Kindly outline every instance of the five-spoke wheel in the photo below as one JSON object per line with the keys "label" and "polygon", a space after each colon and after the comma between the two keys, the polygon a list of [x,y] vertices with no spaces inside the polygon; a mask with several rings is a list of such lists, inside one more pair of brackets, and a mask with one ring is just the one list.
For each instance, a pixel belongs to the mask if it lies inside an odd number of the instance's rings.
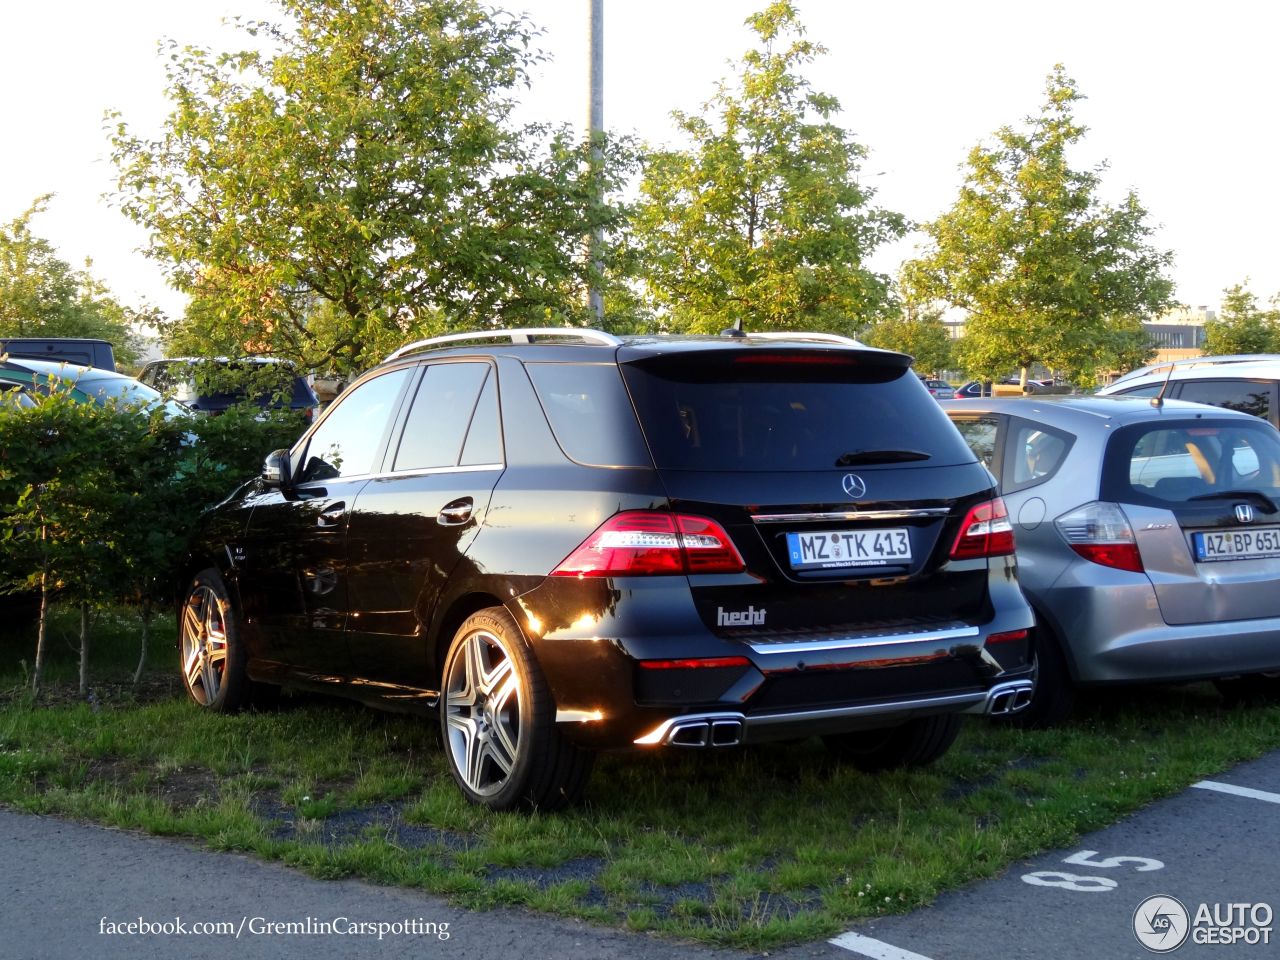
{"label": "five-spoke wheel", "polygon": [[252,686],[245,672],[245,653],[241,646],[236,618],[225,583],[215,569],[206,569],[195,575],[190,583],[180,612],[179,633],[180,667],[185,688],[193,701],[203,707],[219,712],[233,712],[246,704]]}
{"label": "five-spoke wheel", "polygon": [[495,606],[472,615],[458,628],[449,647],[443,668],[440,716],[446,756],[453,777],[467,799],[498,811],[521,806],[552,810],[575,800],[581,794],[591,769],[593,755],[564,740],[556,726],[554,704],[540,670],[516,622],[506,610]]}

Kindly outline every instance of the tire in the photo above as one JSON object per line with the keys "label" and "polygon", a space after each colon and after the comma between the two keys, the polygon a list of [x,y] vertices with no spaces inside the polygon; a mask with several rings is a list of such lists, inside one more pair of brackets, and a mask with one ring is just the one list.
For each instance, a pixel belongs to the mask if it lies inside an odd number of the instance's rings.
{"label": "tire", "polygon": [[197,705],[217,713],[234,713],[249,705],[254,686],[246,674],[246,652],[240,638],[238,620],[225,583],[217,570],[210,568],[197,573],[191,581],[179,613],[179,667],[186,693]]}
{"label": "tire", "polygon": [[991,718],[996,722],[1029,729],[1045,729],[1060,725],[1070,716],[1075,704],[1075,692],[1065,656],[1057,639],[1046,625],[1038,624],[1031,634],[1031,654],[1035,668],[1035,688],[1029,705],[1014,714]]}
{"label": "tire", "polygon": [[1252,674],[1237,677],[1218,679],[1213,681],[1219,692],[1229,704],[1265,703],[1280,700],[1280,674]]}
{"label": "tire", "polygon": [[838,758],[868,772],[873,772],[902,767],[920,767],[930,764],[945,754],[955,740],[963,725],[963,716],[956,714],[944,714],[916,718],[896,727],[824,736],[823,741],[829,751]]}
{"label": "tire", "polygon": [[554,703],[541,671],[513,617],[500,606],[474,613],[457,629],[445,659],[439,715],[444,749],[451,774],[467,801],[497,811],[521,808],[550,811],[572,804],[580,798],[588,780],[595,755],[566,741],[556,727]]}

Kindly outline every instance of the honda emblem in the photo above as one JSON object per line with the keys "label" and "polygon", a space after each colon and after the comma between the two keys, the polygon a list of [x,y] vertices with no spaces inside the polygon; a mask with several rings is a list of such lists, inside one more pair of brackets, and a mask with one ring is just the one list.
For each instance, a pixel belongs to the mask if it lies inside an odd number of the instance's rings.
{"label": "honda emblem", "polygon": [[1234,506],[1235,517],[1239,523],[1244,524],[1252,522],[1256,516],[1253,507],[1249,504],[1245,503],[1241,503]]}

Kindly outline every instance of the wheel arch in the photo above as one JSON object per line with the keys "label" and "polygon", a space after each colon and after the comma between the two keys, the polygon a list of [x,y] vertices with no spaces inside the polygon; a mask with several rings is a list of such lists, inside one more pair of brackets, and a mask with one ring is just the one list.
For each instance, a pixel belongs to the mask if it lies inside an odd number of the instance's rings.
{"label": "wheel arch", "polygon": [[483,591],[475,590],[461,595],[453,599],[437,618],[429,642],[429,652],[432,675],[442,682],[442,672],[449,645],[460,626],[467,618],[481,610],[493,607],[506,607],[496,595]]}

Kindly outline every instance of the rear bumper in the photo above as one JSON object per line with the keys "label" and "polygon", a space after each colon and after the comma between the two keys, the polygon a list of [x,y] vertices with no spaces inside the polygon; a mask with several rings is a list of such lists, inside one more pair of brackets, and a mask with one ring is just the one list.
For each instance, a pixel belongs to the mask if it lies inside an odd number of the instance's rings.
{"label": "rear bumper", "polygon": [[[1174,625],[1163,622],[1152,586],[1146,576],[1096,567],[1096,571],[1083,568],[1067,572],[1052,589],[1031,595],[1033,600],[1049,617],[1072,662],[1076,679],[1083,683],[1098,683],[1193,680],[1280,670],[1280,617]],[[1091,582],[1103,576],[1106,582]]]}
{"label": "rear bumper", "polygon": [[667,719],[633,742],[638,746],[671,746],[701,748],[731,746],[804,736],[844,732],[866,726],[881,726],[905,721],[917,716],[957,712],[993,715],[1008,715],[1019,711],[1029,705],[1033,690],[1032,679],[1021,679],[999,683],[987,691],[918,698],[912,700],[751,715],[732,712],[687,714]]}
{"label": "rear bumper", "polygon": [[[1025,639],[987,645],[990,634],[1025,630],[1033,624],[1030,611],[1010,580],[1015,602],[1003,603],[988,624],[951,623],[863,631],[855,634],[720,636],[706,629],[687,590],[665,587],[654,578],[644,581],[561,581],[520,596],[509,606],[526,631],[554,696],[561,733],[591,750],[661,746],[722,746],[892,726],[918,716],[943,713],[1005,713],[1021,708],[1030,697],[1031,671]],[[643,661],[726,661],[731,665],[656,670],[640,667]]]}

